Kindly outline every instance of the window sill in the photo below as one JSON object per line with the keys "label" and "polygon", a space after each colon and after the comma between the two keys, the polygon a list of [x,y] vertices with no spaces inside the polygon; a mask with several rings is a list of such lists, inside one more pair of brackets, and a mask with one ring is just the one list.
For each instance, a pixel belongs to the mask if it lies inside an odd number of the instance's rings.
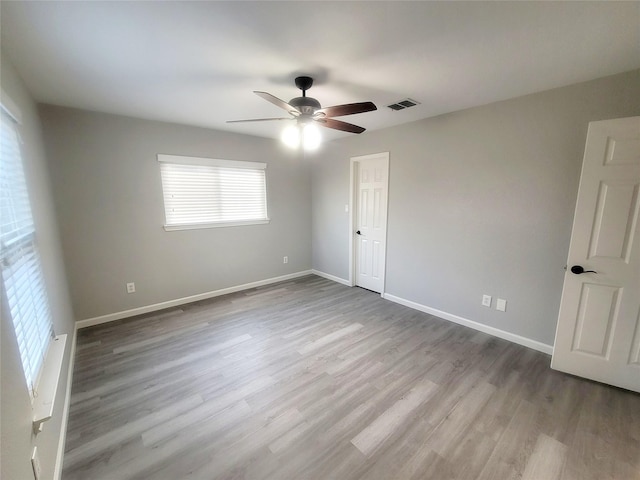
{"label": "window sill", "polygon": [[53,416],[54,403],[61,373],[67,335],[63,334],[56,337],[50,343],[38,382],[32,405],[33,413],[33,428],[36,433],[42,431],[42,424]]}
{"label": "window sill", "polygon": [[225,222],[211,223],[172,225],[164,225],[164,229],[167,231],[188,230],[199,229],[218,228],[240,226],[255,225],[268,224],[270,221],[270,219],[266,219],[264,220],[253,220],[245,221]]}

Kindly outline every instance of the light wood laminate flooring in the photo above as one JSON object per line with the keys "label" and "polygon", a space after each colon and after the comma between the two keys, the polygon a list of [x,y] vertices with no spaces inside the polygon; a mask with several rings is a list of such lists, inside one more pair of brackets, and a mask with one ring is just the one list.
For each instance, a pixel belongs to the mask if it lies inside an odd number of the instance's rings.
{"label": "light wood laminate flooring", "polygon": [[63,471],[63,480],[134,479],[346,479],[625,480],[640,479],[640,395],[559,373],[549,368],[549,356],[384,300],[370,291],[343,286],[316,276],[308,277],[227,295],[177,308],[79,330]]}

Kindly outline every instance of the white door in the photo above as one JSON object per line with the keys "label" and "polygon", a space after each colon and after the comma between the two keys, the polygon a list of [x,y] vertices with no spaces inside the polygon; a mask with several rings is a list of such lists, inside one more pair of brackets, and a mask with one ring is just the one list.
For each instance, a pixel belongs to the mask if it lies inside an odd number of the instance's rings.
{"label": "white door", "polygon": [[605,383],[640,392],[640,221],[640,117],[621,119],[593,122],[589,126],[560,310],[552,362],[552,368]]}
{"label": "white door", "polygon": [[355,213],[353,224],[353,238],[355,245],[355,284],[364,288],[380,293],[384,292],[384,286],[386,246],[387,208],[389,157],[388,153],[376,154],[352,158],[352,165],[354,173]]}

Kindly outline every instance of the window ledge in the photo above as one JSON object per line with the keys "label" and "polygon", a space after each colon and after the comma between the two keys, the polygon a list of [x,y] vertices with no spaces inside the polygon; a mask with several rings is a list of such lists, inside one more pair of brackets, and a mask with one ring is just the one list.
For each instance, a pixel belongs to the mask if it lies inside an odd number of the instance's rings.
{"label": "window ledge", "polygon": [[42,431],[42,424],[53,416],[54,403],[61,373],[67,335],[63,334],[57,336],[50,342],[41,372],[32,405],[33,413],[33,428],[36,433]]}
{"label": "window ledge", "polygon": [[209,223],[187,224],[182,224],[164,225],[164,229],[167,231],[188,230],[226,227],[267,224],[270,222],[270,219],[265,219],[263,220],[253,220],[243,221],[225,222]]}

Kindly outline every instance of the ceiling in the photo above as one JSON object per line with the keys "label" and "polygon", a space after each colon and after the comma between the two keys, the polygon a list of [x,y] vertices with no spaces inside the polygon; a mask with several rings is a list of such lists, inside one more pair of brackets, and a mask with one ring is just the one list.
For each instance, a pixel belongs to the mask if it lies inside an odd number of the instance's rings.
{"label": "ceiling", "polygon": [[[226,124],[225,120],[281,116],[281,110],[253,94],[253,90],[266,91],[287,101],[300,94],[292,80],[302,73],[316,78],[308,95],[318,99],[323,106],[373,100],[379,111],[340,118],[373,130],[639,68],[640,64],[640,2],[401,2],[395,1],[203,2],[17,2],[1,1],[1,46],[39,102],[276,138],[283,127],[281,122]],[[421,105],[395,112],[385,107],[409,96]],[[340,138],[351,134],[323,129],[325,139]]]}

